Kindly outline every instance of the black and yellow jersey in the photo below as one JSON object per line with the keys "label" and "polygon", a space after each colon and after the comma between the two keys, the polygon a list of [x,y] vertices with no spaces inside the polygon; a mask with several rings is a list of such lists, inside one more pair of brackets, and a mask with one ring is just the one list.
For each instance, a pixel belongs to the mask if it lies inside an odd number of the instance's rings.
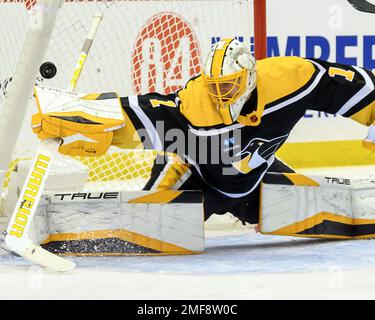
{"label": "black and yellow jersey", "polygon": [[[201,76],[190,79],[183,89],[171,95],[151,94],[125,97],[121,99],[127,119],[127,125],[116,133],[112,144],[122,148],[139,147],[164,151],[175,152],[190,165],[200,178],[203,186],[233,202],[247,196],[256,188],[275,159],[275,153],[286,140],[294,126],[304,115],[307,110],[316,110],[351,118],[365,125],[370,125],[375,119],[375,76],[371,71],[358,67],[299,57],[276,57],[257,61],[257,87],[245,105],[238,120],[231,125],[224,125],[216,106],[209,97]],[[247,117],[257,107],[264,111],[259,126],[250,126]]]}

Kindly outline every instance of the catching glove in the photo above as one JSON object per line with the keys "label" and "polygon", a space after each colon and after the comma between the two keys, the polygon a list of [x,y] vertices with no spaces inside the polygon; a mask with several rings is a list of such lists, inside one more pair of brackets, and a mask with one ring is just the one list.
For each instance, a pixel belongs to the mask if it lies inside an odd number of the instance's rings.
{"label": "catching glove", "polygon": [[59,149],[60,153],[71,156],[99,156],[106,153],[111,144],[113,137],[113,131],[123,127],[125,124],[125,119],[118,94],[114,93],[92,94],[82,96],[61,90],[43,87],[37,87],[35,90],[35,98],[38,106],[39,112],[33,115],[32,120],[32,129],[39,139],[58,138],[63,139]]}

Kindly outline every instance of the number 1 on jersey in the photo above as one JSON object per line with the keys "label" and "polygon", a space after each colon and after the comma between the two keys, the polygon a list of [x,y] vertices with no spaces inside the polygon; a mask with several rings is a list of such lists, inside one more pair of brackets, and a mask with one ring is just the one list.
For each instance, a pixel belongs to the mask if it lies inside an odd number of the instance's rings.
{"label": "number 1 on jersey", "polygon": [[156,99],[150,99],[150,102],[153,108],[159,107],[162,106],[172,107],[175,108],[176,106],[176,104],[172,101],[170,100],[168,101]]}
{"label": "number 1 on jersey", "polygon": [[354,72],[350,70],[346,70],[341,68],[335,67],[330,67],[328,71],[329,76],[334,77],[338,75],[338,76],[342,76],[346,78],[345,79],[351,82],[353,81],[355,74]]}

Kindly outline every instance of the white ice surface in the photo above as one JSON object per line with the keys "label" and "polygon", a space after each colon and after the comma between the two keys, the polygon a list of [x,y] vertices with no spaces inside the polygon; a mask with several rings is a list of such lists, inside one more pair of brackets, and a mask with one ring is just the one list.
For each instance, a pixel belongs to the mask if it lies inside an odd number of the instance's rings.
{"label": "white ice surface", "polygon": [[[375,240],[329,240],[256,235],[253,229],[229,226],[227,231],[217,224],[207,226],[206,253],[199,255],[190,256],[70,258],[78,263],[78,268],[67,274],[55,274],[35,266],[19,257],[0,251],[0,299],[237,299],[375,299]],[[375,173],[375,167],[354,167],[318,170],[324,174],[337,175],[348,177],[364,177]],[[301,170],[305,172],[312,170]]]}

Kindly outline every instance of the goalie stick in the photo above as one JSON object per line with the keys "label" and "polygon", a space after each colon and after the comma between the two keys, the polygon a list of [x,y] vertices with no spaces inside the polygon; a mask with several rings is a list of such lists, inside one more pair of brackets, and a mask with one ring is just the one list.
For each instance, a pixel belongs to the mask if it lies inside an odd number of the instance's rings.
{"label": "goalie stick", "polygon": [[[59,272],[63,272],[71,270],[75,268],[76,264],[72,261],[62,258],[48,251],[33,243],[28,236],[29,231],[48,176],[51,165],[61,143],[61,139],[46,139],[40,143],[37,154],[34,158],[16,205],[11,217],[6,231],[5,242],[9,249],[30,260],[42,266]],[[96,13],[79,57],[69,88],[73,92],[76,86],[99,25],[102,19],[101,13]]]}
{"label": "goalie stick", "polygon": [[375,14],[375,5],[365,0],[348,0],[349,3],[357,10],[363,12]]}

